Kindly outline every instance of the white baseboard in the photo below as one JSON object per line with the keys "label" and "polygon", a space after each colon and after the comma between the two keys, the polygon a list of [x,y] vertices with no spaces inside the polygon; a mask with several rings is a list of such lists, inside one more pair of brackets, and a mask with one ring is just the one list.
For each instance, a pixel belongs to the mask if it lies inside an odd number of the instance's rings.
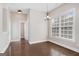
{"label": "white baseboard", "polygon": [[19,41],[21,40],[11,40],[11,42],[14,42]]}
{"label": "white baseboard", "polygon": [[71,50],[79,53],[79,49],[78,49],[74,47],[69,46],[61,43],[55,42],[57,41],[48,40],[49,42],[54,43],[61,46]]}
{"label": "white baseboard", "polygon": [[38,41],[30,42],[29,40],[29,44],[34,44],[44,42],[48,41],[46,40],[40,40],[42,41]]}
{"label": "white baseboard", "polygon": [[10,42],[8,42],[4,48],[0,53],[5,53],[8,48],[10,44]]}

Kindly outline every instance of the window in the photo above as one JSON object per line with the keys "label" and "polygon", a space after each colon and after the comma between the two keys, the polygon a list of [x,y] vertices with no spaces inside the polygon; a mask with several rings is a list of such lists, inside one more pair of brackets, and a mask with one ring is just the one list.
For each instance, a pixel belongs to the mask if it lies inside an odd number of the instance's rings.
{"label": "window", "polygon": [[52,22],[52,36],[56,37],[60,37],[66,39],[70,39],[68,40],[73,39],[74,35],[73,36],[74,32],[73,34],[74,30],[73,31],[74,27],[73,24],[74,26],[74,19],[75,15],[74,14],[74,10],[71,10],[65,13],[60,16],[57,16],[53,17]]}
{"label": "window", "polygon": [[[55,36],[59,36],[59,18],[55,18],[51,21],[53,22],[52,26],[52,35]],[[53,21],[53,20],[54,20],[55,21]]]}

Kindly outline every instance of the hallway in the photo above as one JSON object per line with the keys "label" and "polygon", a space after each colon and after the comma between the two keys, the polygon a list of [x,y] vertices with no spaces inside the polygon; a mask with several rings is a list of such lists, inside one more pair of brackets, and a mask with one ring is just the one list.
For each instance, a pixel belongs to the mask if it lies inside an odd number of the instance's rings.
{"label": "hallway", "polygon": [[[53,55],[53,56],[79,56],[79,53],[76,53],[77,52],[72,51],[57,45],[50,42],[42,42],[42,43],[32,44],[32,45],[29,45],[29,43],[23,39],[21,39],[21,41],[18,41],[18,42],[12,42],[6,52],[3,54],[2,55],[6,55],[6,56],[50,56],[50,55]],[[1,54],[0,55],[1,55]]]}

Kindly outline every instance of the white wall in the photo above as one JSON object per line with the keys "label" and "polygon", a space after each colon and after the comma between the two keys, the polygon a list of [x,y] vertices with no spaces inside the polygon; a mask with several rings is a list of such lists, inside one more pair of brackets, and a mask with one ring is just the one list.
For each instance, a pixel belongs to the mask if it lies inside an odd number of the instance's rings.
{"label": "white wall", "polygon": [[[19,35],[20,37],[20,23],[23,22],[25,23],[25,38],[27,41],[28,39],[30,43],[34,43],[46,41],[47,39],[47,21],[44,20],[44,16],[45,16],[47,15],[43,12],[38,11],[34,10],[30,10],[30,14],[28,14],[24,16],[19,14],[14,14],[16,13],[12,14],[11,19],[12,17],[11,23],[12,21],[12,41],[19,41],[20,39]],[[24,21],[20,21],[23,20],[23,17],[25,17]]]}
{"label": "white wall", "polygon": [[42,42],[47,40],[47,21],[44,20],[44,18],[46,14],[43,12],[38,11],[34,10],[30,10],[30,19],[29,23],[30,21],[29,26],[29,40],[30,44],[35,43]]}
{"label": "white wall", "polygon": [[[75,23],[75,27],[74,26],[75,34],[74,34],[75,38],[74,38],[75,41],[74,42],[73,41],[65,40],[66,39],[56,38],[56,37],[52,37],[51,33],[52,34],[52,29],[51,28],[52,25],[51,25],[51,21],[49,25],[51,26],[49,27],[49,33],[50,35],[49,36],[50,36],[50,38],[48,39],[49,41],[54,43],[70,49],[79,52],[79,4],[76,4],[76,3],[73,4],[73,3],[70,3],[70,4],[68,3],[68,4],[64,4],[60,6],[60,7],[55,9],[48,14],[52,17],[56,15],[60,15],[61,13],[69,10],[73,8],[75,8],[76,11],[75,19],[74,20],[76,21],[74,23]],[[52,38],[51,37],[52,37]]]}
{"label": "white wall", "polygon": [[[10,32],[9,31],[10,27],[9,24],[10,26],[10,21],[9,12],[8,8],[5,8],[6,11],[7,12],[3,14],[4,11],[3,8],[4,7],[3,4],[0,4],[0,53],[4,53],[8,47],[8,46],[10,42],[10,38],[9,34]],[[7,31],[5,32],[3,32],[3,27],[1,26],[5,25],[3,23],[3,19],[8,20],[7,21],[7,25],[6,23],[7,27]],[[3,16],[5,14],[4,18],[5,17],[4,19]],[[5,18],[6,18],[7,19],[5,19]]]}
{"label": "white wall", "polygon": [[29,26],[30,28],[29,23],[30,20],[29,9],[28,12],[26,16],[25,28],[25,39],[28,40],[29,40]]}
{"label": "white wall", "polygon": [[[26,23],[27,21],[27,17],[26,19],[27,15],[26,14],[22,14],[16,13],[11,12],[11,37],[12,37],[11,41],[20,41],[21,35],[21,23],[27,24]],[[28,25],[24,25],[26,26]],[[25,31],[25,33],[26,33],[26,32]]]}

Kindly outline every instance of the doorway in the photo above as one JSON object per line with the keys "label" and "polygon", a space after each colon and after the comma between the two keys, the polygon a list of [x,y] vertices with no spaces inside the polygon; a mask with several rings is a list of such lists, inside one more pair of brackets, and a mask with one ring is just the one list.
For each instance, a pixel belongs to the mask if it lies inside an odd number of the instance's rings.
{"label": "doorway", "polygon": [[24,23],[21,23],[21,28],[20,26],[21,30],[21,39],[25,39],[25,34]]}

